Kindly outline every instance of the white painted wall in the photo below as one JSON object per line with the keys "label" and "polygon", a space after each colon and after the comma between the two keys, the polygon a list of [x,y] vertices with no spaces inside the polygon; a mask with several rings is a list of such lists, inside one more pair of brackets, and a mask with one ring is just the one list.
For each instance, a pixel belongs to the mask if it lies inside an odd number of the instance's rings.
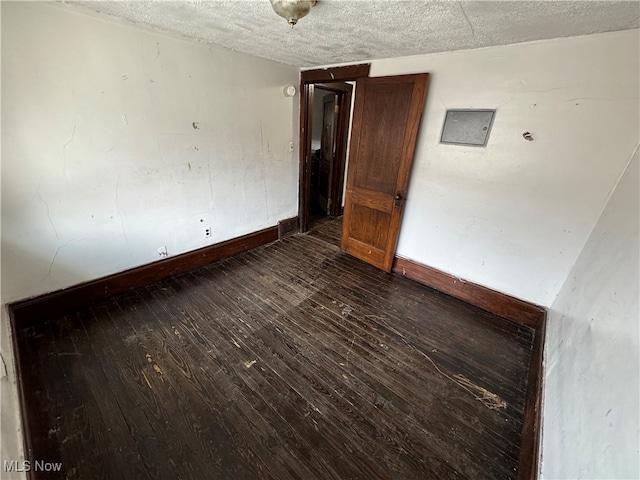
{"label": "white painted wall", "polygon": [[[2,2],[2,301],[7,302],[43,293],[158,260],[158,247],[165,246],[171,256],[268,227],[297,214],[297,152],[289,152],[289,142],[297,139],[297,99],[283,96],[283,86],[298,83],[298,69],[261,59],[160,34],[120,22],[77,13],[62,5],[26,2]],[[213,229],[212,238],[204,238],[205,226]]]}
{"label": "white painted wall", "polygon": [[[167,36],[119,22],[105,20],[71,11],[64,5],[23,2],[2,2],[2,279],[1,304],[59,289],[160,259],[157,248],[165,245],[171,256],[275,225],[279,220],[297,215],[297,115],[299,99],[283,96],[283,86],[298,83],[299,73],[295,68]],[[22,444],[18,428],[15,374],[4,307],[0,324],[0,353],[7,366],[7,376],[0,375],[2,414],[0,429],[1,460],[21,460]],[[23,478],[19,475],[0,472],[0,478]],[[213,237],[204,238],[204,227],[212,227]],[[295,152],[289,152],[289,141],[296,142]]]}
{"label": "white painted wall", "polygon": [[[371,76],[395,75],[422,72],[431,72],[431,81],[420,131],[397,254],[485,286],[545,306],[550,306],[575,262],[616,181],[637,144],[640,130],[639,95],[639,30],[635,30],[475,50],[372,61]],[[438,144],[447,108],[497,108],[497,112],[487,148]],[[521,137],[524,131],[532,132],[535,140],[529,143]]]}
{"label": "white painted wall", "polygon": [[[4,461],[16,461],[20,466],[24,460],[23,444],[15,365],[12,346],[11,334],[9,326],[8,313],[6,306],[0,304],[0,480],[23,480],[27,475],[23,472],[4,472]],[[0,91],[2,91],[2,77],[0,73]],[[2,8],[0,8],[0,26],[2,21]],[[0,111],[2,111],[2,98],[0,94]],[[2,43],[0,34],[0,51],[2,51]],[[2,290],[1,275],[0,277],[0,293]],[[2,131],[2,124],[0,115],[0,131]],[[0,272],[2,266],[0,253]],[[0,168],[0,184],[2,177]],[[1,221],[0,223],[0,236],[1,234]]]}
{"label": "white painted wall", "polygon": [[8,319],[8,312],[4,306],[0,310],[0,480],[20,480],[26,478],[25,472],[5,472],[4,461],[16,461],[20,466],[24,460],[23,444],[16,378]]}
{"label": "white painted wall", "polygon": [[[20,420],[16,374],[14,362],[7,310],[4,305],[0,305],[0,461],[4,466],[4,461],[16,461],[21,465],[24,460],[23,441]],[[4,468],[0,468],[0,480],[22,480],[26,478],[25,473],[4,472]],[[2,91],[2,77],[0,73],[0,91]],[[2,19],[2,8],[0,8],[0,26]],[[0,96],[0,112],[2,109],[2,96]],[[1,36],[0,37],[0,52],[2,47]],[[2,130],[1,117],[0,118],[0,131]],[[2,291],[1,278],[0,280],[0,292]],[[1,254],[0,256],[0,272],[1,270]],[[0,183],[2,177],[0,168]],[[0,223],[0,235],[1,233],[1,221]]]}
{"label": "white painted wall", "polygon": [[639,308],[640,286],[639,281],[640,181],[639,156],[637,150],[549,312],[547,328],[542,477],[547,479],[610,478],[640,479],[640,328]]}

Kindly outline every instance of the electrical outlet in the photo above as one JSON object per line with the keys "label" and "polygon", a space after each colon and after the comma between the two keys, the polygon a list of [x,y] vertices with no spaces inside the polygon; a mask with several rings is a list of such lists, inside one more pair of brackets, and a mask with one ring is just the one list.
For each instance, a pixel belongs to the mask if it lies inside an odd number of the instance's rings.
{"label": "electrical outlet", "polygon": [[212,232],[210,227],[208,227],[204,229],[204,237],[207,238],[211,237]]}
{"label": "electrical outlet", "polygon": [[158,248],[158,253],[160,257],[168,257],[167,247],[165,246],[163,246]]}

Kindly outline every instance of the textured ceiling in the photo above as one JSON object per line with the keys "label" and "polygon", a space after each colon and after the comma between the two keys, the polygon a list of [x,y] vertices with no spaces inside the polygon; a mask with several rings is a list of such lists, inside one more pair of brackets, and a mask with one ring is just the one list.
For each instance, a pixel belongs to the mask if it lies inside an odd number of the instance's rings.
{"label": "textured ceiling", "polygon": [[305,67],[482,47],[601,32],[638,28],[640,23],[640,1],[452,1],[398,0],[320,0],[308,15],[292,30],[284,20],[273,12],[269,0],[201,0],[175,1],[158,0],[150,1],[65,1],[74,8],[86,8],[196,40],[300,67]]}

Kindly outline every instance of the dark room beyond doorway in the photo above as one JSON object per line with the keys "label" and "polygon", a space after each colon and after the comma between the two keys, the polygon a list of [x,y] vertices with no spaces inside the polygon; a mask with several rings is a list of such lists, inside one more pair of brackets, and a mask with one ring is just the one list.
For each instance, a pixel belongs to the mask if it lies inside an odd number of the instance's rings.
{"label": "dark room beyond doorway", "polygon": [[330,217],[338,217],[342,215],[344,186],[347,156],[347,144],[351,111],[351,103],[353,87],[349,82],[313,84],[313,91],[310,152],[310,180],[308,216],[310,228],[315,221]]}

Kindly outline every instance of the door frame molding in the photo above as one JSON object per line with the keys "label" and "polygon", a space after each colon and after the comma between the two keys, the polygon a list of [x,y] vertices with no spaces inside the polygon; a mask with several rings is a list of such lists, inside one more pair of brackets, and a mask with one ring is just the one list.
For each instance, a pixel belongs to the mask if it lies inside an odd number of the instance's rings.
{"label": "door frame molding", "polygon": [[[299,202],[298,215],[300,232],[307,232],[308,226],[310,195],[311,165],[311,149],[312,133],[311,129],[313,114],[314,90],[314,84],[324,84],[323,88],[328,87],[334,82],[355,81],[359,78],[368,77],[371,64],[360,64],[346,66],[302,71],[300,77],[300,117],[299,140]],[[344,143],[348,135],[345,135]]]}
{"label": "door frame molding", "polygon": [[352,104],[353,86],[347,83],[342,82],[338,83],[316,83],[311,86],[314,88],[320,88],[334,93],[339,97],[338,104],[339,112],[335,119],[336,123],[336,129],[334,141],[335,146],[334,157],[334,163],[330,169],[331,175],[329,182],[330,188],[328,194],[328,199],[333,200],[330,209],[328,209],[328,214],[334,217],[340,216],[342,207],[342,200],[343,188],[346,171],[347,144],[349,135],[349,124]]}

